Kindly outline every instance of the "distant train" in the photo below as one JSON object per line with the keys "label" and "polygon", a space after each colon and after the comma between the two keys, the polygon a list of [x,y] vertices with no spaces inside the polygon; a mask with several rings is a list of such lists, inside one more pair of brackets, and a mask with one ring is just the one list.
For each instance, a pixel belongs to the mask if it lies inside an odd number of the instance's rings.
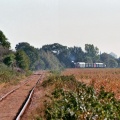
{"label": "distant train", "polygon": [[76,62],[75,64],[74,62],[75,68],[105,68],[107,66],[103,63],[90,63],[80,62]]}

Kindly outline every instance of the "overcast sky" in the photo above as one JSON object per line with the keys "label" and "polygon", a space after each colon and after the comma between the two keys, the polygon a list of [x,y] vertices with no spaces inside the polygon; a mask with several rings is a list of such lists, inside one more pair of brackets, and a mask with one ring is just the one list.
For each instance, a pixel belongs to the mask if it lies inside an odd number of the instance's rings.
{"label": "overcast sky", "polygon": [[16,44],[20,42],[27,42],[36,47],[39,48],[43,45],[47,44],[58,43],[68,46],[79,46],[83,48],[84,50],[84,45],[88,43],[89,44],[93,44],[98,47],[101,52],[106,52],[108,53],[113,52],[120,56],[120,0],[0,0],[0,28],[4,33],[9,40],[13,49],[14,49]]}

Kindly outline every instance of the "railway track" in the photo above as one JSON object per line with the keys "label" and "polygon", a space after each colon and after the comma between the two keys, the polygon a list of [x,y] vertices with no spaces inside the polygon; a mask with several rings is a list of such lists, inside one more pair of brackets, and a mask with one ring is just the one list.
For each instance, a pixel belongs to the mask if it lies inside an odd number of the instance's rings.
{"label": "railway track", "polygon": [[6,93],[7,94],[2,95],[2,97],[0,97],[0,102],[10,95],[10,94],[14,92],[18,89],[23,85],[27,84],[27,82],[31,79],[28,79],[22,83],[17,87],[13,89]]}
{"label": "railway track", "polygon": [[30,101],[33,94],[34,90],[39,83],[42,78],[43,74],[43,72],[41,72],[33,74],[33,79],[25,81],[23,84],[12,90],[7,93],[2,97],[0,99],[0,120],[20,120],[20,119],[28,105]]}

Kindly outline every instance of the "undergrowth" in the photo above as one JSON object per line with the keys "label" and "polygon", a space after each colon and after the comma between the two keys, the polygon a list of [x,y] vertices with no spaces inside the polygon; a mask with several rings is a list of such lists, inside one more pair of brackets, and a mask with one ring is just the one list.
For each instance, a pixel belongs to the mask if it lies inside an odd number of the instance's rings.
{"label": "undergrowth", "polygon": [[23,76],[27,75],[27,76],[31,74],[31,72],[28,72],[24,73],[18,72],[14,70],[12,70],[12,68],[5,66],[7,65],[1,64],[0,65],[0,83],[4,83],[13,81],[15,83],[20,80]]}
{"label": "undergrowth", "polygon": [[46,87],[54,86],[54,90],[50,93],[48,97],[48,101],[45,101],[45,108],[44,112],[45,112],[44,118],[43,118],[40,116],[36,118],[36,120],[40,119],[53,120],[120,120],[120,101],[116,100],[113,93],[109,92],[106,92],[102,86],[99,92],[99,93],[95,91],[93,87],[92,86],[88,86],[83,83],[76,81],[75,77],[73,75],[69,76],[66,76],[55,75],[48,77],[48,79],[42,83],[43,87],[48,88]]}

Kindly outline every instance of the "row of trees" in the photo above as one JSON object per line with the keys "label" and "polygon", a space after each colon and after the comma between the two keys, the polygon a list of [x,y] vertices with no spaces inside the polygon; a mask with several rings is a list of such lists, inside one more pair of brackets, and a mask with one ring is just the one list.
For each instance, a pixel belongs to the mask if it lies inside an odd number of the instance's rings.
{"label": "row of trees", "polygon": [[47,69],[53,69],[53,70],[65,68],[70,68],[75,66],[72,63],[72,61],[77,62],[85,62],[90,63],[101,62],[105,63],[107,67],[113,68],[116,67],[120,67],[120,58],[118,59],[117,59],[113,57],[109,54],[105,53],[100,54],[99,51],[99,49],[92,44],[85,44],[85,50],[83,51],[81,47],[75,47],[77,46],[71,47],[63,46],[63,45],[56,43],[42,46],[42,48],[38,49],[39,48],[35,48],[28,43],[26,42],[18,43],[15,48],[17,50],[15,51],[10,50],[10,44],[5,36],[1,30],[0,33],[0,62],[4,62],[7,65],[13,68],[17,68],[18,67],[24,70],[28,70],[28,69],[32,70]]}
{"label": "row of trees", "polygon": [[31,62],[30,63],[30,69],[34,70],[43,69],[53,69],[66,68],[70,68],[75,66],[72,63],[72,61],[77,62],[85,62],[90,63],[101,62],[105,63],[107,67],[113,68],[116,67],[120,67],[120,59],[117,59],[113,57],[109,54],[105,53],[100,54],[98,48],[91,44],[85,44],[85,50],[83,51],[81,47],[75,47],[77,46],[71,47],[64,46],[62,45],[57,43],[41,46],[43,47],[39,49],[35,48],[28,43],[23,42],[16,45],[16,50],[23,50],[28,56]]}
{"label": "row of trees", "polygon": [[28,70],[29,68],[29,66],[30,62],[28,57],[24,51],[22,50],[17,50],[16,52],[11,50],[10,49],[11,45],[10,43],[2,31],[0,31],[0,63],[4,63],[5,64],[13,69],[16,68],[20,68],[24,70]]}
{"label": "row of trees", "polygon": [[59,59],[60,63],[62,63],[63,66],[68,67],[72,67],[71,61],[78,62],[85,62],[90,63],[101,62],[105,63],[107,67],[113,68],[116,67],[120,67],[120,58],[117,59],[110,55],[111,54],[103,53],[102,54],[98,51],[100,50],[92,44],[85,44],[85,48],[84,52],[81,48],[82,47],[75,47],[77,46],[71,47],[63,46],[57,43],[53,43],[55,44],[45,45],[41,48],[46,51],[50,51]]}

